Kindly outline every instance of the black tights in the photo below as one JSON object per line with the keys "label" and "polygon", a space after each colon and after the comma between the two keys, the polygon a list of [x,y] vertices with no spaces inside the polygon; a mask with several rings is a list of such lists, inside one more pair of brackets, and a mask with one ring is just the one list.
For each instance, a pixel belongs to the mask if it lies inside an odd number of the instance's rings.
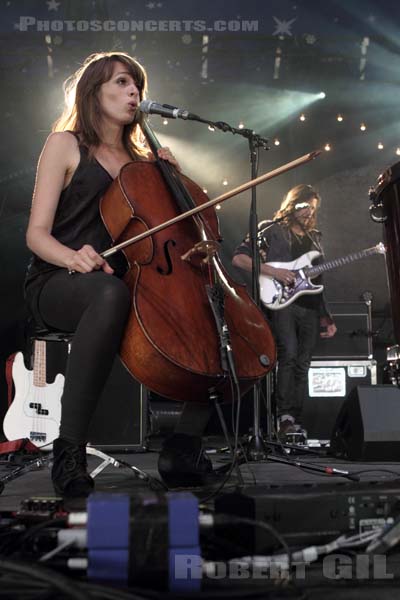
{"label": "black tights", "polygon": [[[67,332],[74,332],[67,368],[62,401],[62,412],[60,428],[60,437],[74,444],[86,443],[89,424],[119,348],[131,302],[128,288],[122,280],[99,271],[86,274],[76,273],[70,276],[66,270],[60,270],[46,282],[40,294],[39,308],[42,319],[49,327]],[[176,432],[202,436],[212,411],[212,406],[191,401],[185,404]]]}
{"label": "black tights", "polygon": [[130,296],[128,288],[122,280],[101,271],[96,271],[86,274],[76,273],[70,276],[65,269],[59,271],[46,282],[41,292],[39,302],[39,310],[43,320],[49,327],[68,332],[74,332],[68,362],[62,399],[62,412],[59,436],[75,444],[86,443],[89,424],[119,348],[130,306]]}

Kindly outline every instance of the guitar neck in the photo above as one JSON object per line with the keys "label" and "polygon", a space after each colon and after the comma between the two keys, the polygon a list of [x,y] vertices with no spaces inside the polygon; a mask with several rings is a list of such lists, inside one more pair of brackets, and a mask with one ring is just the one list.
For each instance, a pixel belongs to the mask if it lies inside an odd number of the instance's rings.
{"label": "guitar neck", "polygon": [[46,342],[42,340],[35,340],[34,345],[33,382],[34,386],[39,387],[46,387]]}
{"label": "guitar neck", "polygon": [[358,260],[377,254],[382,253],[382,250],[375,246],[358,252],[356,252],[343,257],[328,261],[319,265],[314,266],[304,269],[305,273],[308,277],[313,278],[324,272],[337,268]]}

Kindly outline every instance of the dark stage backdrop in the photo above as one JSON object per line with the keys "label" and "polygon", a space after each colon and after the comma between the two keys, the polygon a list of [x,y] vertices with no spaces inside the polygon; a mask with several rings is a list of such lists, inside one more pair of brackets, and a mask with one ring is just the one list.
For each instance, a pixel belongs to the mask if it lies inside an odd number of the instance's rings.
{"label": "dark stage backdrop", "polygon": [[[124,50],[136,56],[147,68],[150,80],[150,99],[181,106],[210,119],[223,120],[237,127],[240,122],[270,139],[270,152],[260,151],[259,174],[301,155],[329,143],[332,147],[315,161],[258,188],[259,219],[270,218],[287,190],[300,182],[315,184],[323,198],[320,221],[327,258],[334,258],[372,245],[381,240],[381,228],[368,219],[368,190],[384,167],[397,162],[396,147],[400,142],[398,111],[399,72],[396,23],[400,22],[399,7],[388,1],[340,3],[311,0],[260,2],[256,0],[233,0],[228,3],[206,0],[200,2],[125,0],[80,2],[76,0],[1,0],[0,5],[0,64],[2,87],[0,102],[0,268],[2,292],[0,298],[0,420],[5,408],[4,360],[22,345],[21,324],[24,320],[22,281],[28,257],[24,239],[39,152],[62,105],[62,83],[90,53],[101,50]],[[205,187],[212,198],[249,178],[248,147],[246,139],[209,130],[201,124],[177,121],[164,126],[158,116],[151,120],[163,143],[171,146],[185,172]],[[374,341],[383,346],[391,341],[386,274],[382,256],[363,261],[327,275],[328,298],[334,301],[356,301],[364,291],[372,292],[374,313],[381,327],[382,336]],[[221,254],[229,270],[233,249],[247,231],[250,194],[244,194],[223,205],[219,213],[224,240]],[[360,132],[360,122],[367,123],[367,131]],[[322,90],[327,94],[325,100],[316,98]],[[337,114],[343,113],[344,122],[337,122]],[[298,121],[303,112],[307,120]]]}

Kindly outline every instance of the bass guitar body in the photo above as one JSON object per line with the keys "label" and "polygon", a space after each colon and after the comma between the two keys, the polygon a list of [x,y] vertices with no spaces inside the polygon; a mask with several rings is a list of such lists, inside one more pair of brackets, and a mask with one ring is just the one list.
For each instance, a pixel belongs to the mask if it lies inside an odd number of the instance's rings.
{"label": "bass guitar body", "polygon": [[3,423],[3,429],[6,437],[9,441],[23,438],[27,438],[38,447],[46,446],[45,450],[52,450],[51,443],[59,436],[59,427],[61,416],[61,397],[64,385],[64,375],[58,374],[53,383],[48,384],[44,381],[37,382],[34,370],[30,370],[25,367],[23,353],[17,353],[13,362],[12,374],[15,390],[15,396],[5,416]]}

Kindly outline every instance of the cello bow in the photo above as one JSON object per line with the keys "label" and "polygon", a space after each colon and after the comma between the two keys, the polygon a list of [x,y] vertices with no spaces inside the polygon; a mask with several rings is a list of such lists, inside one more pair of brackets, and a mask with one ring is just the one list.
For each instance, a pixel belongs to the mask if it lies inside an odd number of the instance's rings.
{"label": "cello bow", "polygon": [[281,166],[258,177],[240,185],[219,196],[178,215],[171,219],[118,244],[100,253],[103,258],[107,258],[117,252],[130,245],[138,242],[176,223],[199,213],[206,209],[221,203],[255,186],[270,180],[286,172],[313,160],[322,153],[322,150],[317,150],[309,153]]}

